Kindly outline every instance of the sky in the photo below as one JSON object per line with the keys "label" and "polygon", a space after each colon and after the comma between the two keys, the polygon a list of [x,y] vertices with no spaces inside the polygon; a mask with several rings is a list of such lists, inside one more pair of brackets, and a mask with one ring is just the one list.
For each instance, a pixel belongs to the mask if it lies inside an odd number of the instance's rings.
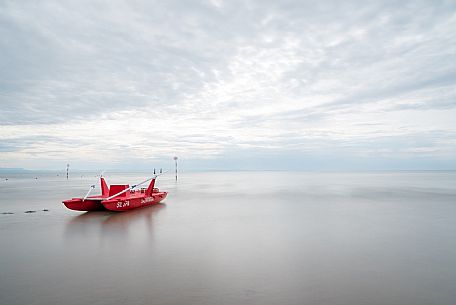
{"label": "sky", "polygon": [[1,0],[0,8],[0,168],[64,169],[68,162],[73,169],[147,169],[155,167],[173,168],[173,156],[178,156],[181,168],[191,170],[391,170],[456,169],[456,1],[225,1],[221,0],[193,1],[15,1]]}

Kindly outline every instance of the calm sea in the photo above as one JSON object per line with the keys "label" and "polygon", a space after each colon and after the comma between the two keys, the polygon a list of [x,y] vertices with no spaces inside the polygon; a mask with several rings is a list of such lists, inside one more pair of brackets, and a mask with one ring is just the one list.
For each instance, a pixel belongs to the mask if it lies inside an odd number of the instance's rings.
{"label": "calm sea", "polygon": [[[285,172],[206,172],[202,173],[182,173],[177,183],[171,175],[160,177],[157,186],[170,192],[164,204],[123,213],[99,212],[84,213],[67,210],[60,200],[84,195],[91,184],[99,182],[93,173],[73,173],[68,181],[54,173],[8,175],[9,180],[0,180],[0,305],[22,304],[151,304],[176,305],[273,304],[384,305],[456,304],[456,172],[369,172],[347,173]],[[135,183],[147,178],[147,174],[105,173],[108,183]]]}

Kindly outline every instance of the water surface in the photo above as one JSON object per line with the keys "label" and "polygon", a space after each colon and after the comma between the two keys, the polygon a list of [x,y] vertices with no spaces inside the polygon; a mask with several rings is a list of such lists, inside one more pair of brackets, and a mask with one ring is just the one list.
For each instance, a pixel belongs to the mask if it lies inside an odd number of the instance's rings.
{"label": "water surface", "polygon": [[[0,213],[13,213],[0,215],[0,304],[186,304],[190,305],[217,304],[351,304],[455,304],[456,294],[456,172],[375,172],[351,173],[273,172],[206,172],[202,173],[184,173],[176,183],[171,175],[162,177],[157,183],[159,188],[171,192],[163,204],[122,213],[108,212],[83,213],[68,210],[59,202],[63,199],[84,195],[90,184],[97,183],[97,178],[88,173],[73,174],[69,181],[54,174],[15,174],[0,182]],[[135,183],[147,178],[146,174],[105,173],[108,183]]]}

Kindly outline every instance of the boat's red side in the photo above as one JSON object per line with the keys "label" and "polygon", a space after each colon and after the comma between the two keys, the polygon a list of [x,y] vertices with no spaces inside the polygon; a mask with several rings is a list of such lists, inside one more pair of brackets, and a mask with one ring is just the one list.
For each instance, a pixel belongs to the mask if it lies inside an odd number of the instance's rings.
{"label": "boat's red side", "polygon": [[101,200],[92,200],[89,198],[83,201],[82,198],[71,198],[73,199],[63,201],[64,204],[68,209],[80,211],[88,211],[105,210],[105,207],[101,204]]}
{"label": "boat's red side", "polygon": [[110,200],[106,200],[101,202],[101,203],[106,209],[114,211],[124,211],[133,209],[152,205],[157,204],[167,197],[167,192],[155,192],[150,195],[145,195],[147,194],[137,191],[139,192],[133,192],[122,198],[117,197]]}

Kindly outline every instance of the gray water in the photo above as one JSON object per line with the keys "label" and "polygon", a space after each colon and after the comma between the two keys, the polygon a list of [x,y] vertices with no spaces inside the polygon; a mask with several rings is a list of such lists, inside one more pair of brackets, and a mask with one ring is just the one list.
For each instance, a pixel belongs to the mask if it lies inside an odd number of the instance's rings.
{"label": "gray water", "polygon": [[[122,213],[108,212],[83,213],[67,210],[60,200],[84,195],[90,185],[97,181],[93,174],[73,174],[69,181],[54,174],[16,174],[0,182],[0,304],[10,305],[19,304],[173,304],[177,305],[232,304],[344,304],[348,305],[365,304],[456,304],[456,172],[375,172],[353,173],[273,172],[207,172],[203,173],[183,173],[177,184],[171,175],[160,178],[157,186],[170,192],[164,204]],[[147,178],[145,174],[106,173],[108,183],[135,183]]]}

